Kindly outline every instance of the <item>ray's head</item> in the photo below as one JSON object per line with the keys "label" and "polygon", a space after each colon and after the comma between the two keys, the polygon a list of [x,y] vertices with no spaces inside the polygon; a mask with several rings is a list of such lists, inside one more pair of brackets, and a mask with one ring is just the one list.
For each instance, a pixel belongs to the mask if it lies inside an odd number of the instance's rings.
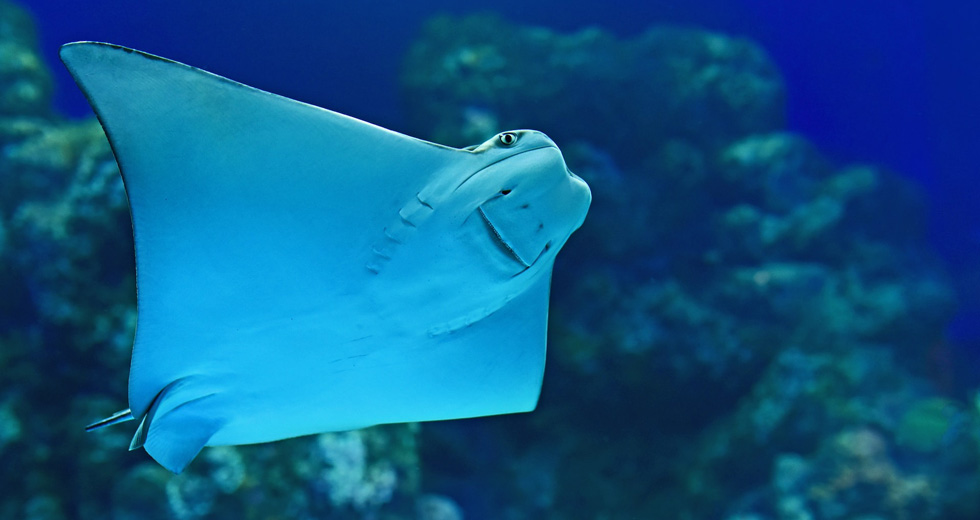
{"label": "ray's head", "polygon": [[500,133],[483,143],[468,150],[472,153],[481,156],[481,166],[460,182],[455,190],[472,202],[471,220],[477,219],[484,228],[492,245],[512,262],[519,272],[539,264],[549,264],[570,235],[583,223],[591,201],[591,191],[583,180],[569,171],[561,153],[553,141],[543,133],[531,130],[514,130]]}

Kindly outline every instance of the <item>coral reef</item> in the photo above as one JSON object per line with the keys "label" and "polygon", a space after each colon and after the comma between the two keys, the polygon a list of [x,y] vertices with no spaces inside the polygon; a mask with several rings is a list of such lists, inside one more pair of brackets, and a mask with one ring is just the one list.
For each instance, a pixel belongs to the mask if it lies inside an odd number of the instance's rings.
{"label": "coral reef", "polygon": [[651,145],[677,138],[702,145],[728,141],[732,136],[773,131],[782,126],[784,89],[776,69],[760,49],[749,42],[693,30],[664,27],[653,29],[632,41],[622,42],[596,28],[569,35],[558,35],[543,29],[517,28],[493,16],[461,18],[442,17],[432,20],[410,51],[404,66],[403,87],[414,131],[448,144],[467,145],[483,140],[500,128],[539,128],[561,142],[583,139],[615,154],[620,159],[641,159]]}
{"label": "coral reef", "polygon": [[[426,471],[432,489],[459,499],[465,511],[492,517],[725,518],[972,518],[978,479],[976,412],[939,392],[931,362],[954,306],[948,280],[923,239],[923,205],[914,187],[897,175],[871,165],[836,165],[805,139],[782,129],[784,88],[765,52],[749,42],[694,29],[655,28],[629,41],[592,29],[569,35],[513,25],[494,17],[438,18],[426,27],[406,60],[402,83],[413,126],[422,136],[458,143],[511,127],[537,128],[557,139],[572,170],[590,182],[595,200],[587,223],[570,241],[556,269],[547,373],[539,410],[532,416],[479,420],[489,434],[472,442],[472,427],[441,423],[423,429],[423,441],[466,461],[463,469]],[[494,489],[508,506],[496,507],[472,499],[471,489]],[[427,468],[441,468],[440,458],[422,451]],[[471,453],[495,451],[492,462]]]}
{"label": "coral reef", "polygon": [[556,267],[547,370],[539,410],[530,414],[326,434],[266,445],[209,448],[182,474],[174,477],[139,452],[127,453],[128,428],[109,428],[85,435],[83,421],[112,413],[126,398],[125,381],[135,319],[131,229],[122,182],[101,129],[94,120],[64,121],[50,110],[50,76],[38,56],[30,20],[19,7],[0,1],[0,320],[0,518],[297,518],[457,520],[463,518],[725,518],[729,520],[976,519],[980,514],[980,398],[944,394],[936,362],[953,304],[949,283],[923,240],[923,202],[903,178],[873,165],[836,165],[805,139],[783,129],[784,86],[765,52],[751,42],[694,29],[660,27],[626,41],[595,29],[564,35],[484,16],[433,19],[406,57],[402,86],[415,136],[465,146],[506,128],[537,128],[556,138],[570,166],[591,184],[595,200],[587,224],[569,241]]}
{"label": "coral reef", "polygon": [[27,115],[50,112],[50,103],[53,87],[50,75],[37,50],[34,26],[27,12],[16,5],[5,1],[0,4],[0,116]]}

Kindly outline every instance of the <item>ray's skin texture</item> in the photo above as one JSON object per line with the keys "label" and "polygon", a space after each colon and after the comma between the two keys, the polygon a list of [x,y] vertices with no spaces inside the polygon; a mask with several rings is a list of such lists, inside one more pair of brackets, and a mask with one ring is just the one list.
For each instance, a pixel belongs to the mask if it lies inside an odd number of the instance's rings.
{"label": "ray's skin texture", "polygon": [[82,41],[62,47],[62,59],[93,106],[106,131],[122,173],[131,207],[137,256],[138,321],[129,386],[131,408],[90,426],[95,428],[136,418],[140,423],[130,449],[141,447],[168,469],[179,473],[204,446],[253,443],[385,423],[448,419],[528,411],[536,406],[544,368],[548,299],[553,261],[570,234],[582,224],[592,199],[587,185],[567,169],[560,151],[543,133],[527,130],[504,132],[475,147],[457,149],[422,141],[345,116],[248,87],[201,70],[127,48]]}

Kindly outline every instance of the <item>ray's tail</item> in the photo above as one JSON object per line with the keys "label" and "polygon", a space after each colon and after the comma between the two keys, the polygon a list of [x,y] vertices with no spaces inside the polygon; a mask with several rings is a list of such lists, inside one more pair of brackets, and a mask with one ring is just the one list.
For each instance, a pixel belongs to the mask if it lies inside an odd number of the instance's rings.
{"label": "ray's tail", "polygon": [[108,417],[87,425],[84,429],[88,432],[105,427],[133,420],[134,418],[130,409],[126,409],[117,412]]}

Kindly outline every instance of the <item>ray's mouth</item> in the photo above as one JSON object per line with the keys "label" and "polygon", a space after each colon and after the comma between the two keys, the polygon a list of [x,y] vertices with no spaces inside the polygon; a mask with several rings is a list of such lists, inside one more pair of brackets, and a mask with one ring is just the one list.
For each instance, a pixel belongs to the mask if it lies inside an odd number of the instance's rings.
{"label": "ray's mouth", "polygon": [[497,229],[486,215],[481,207],[476,209],[481,218],[493,242],[498,248],[502,252],[519,264],[522,268],[511,276],[518,276],[534,266],[541,257],[551,249],[552,242],[548,241],[534,259],[528,262],[524,260]]}
{"label": "ray's mouth", "polygon": [[480,216],[495,244],[510,257],[520,264],[526,269],[530,267],[533,263],[530,264],[521,259],[521,258],[514,249],[502,236],[486,215],[482,207],[477,209]]}

